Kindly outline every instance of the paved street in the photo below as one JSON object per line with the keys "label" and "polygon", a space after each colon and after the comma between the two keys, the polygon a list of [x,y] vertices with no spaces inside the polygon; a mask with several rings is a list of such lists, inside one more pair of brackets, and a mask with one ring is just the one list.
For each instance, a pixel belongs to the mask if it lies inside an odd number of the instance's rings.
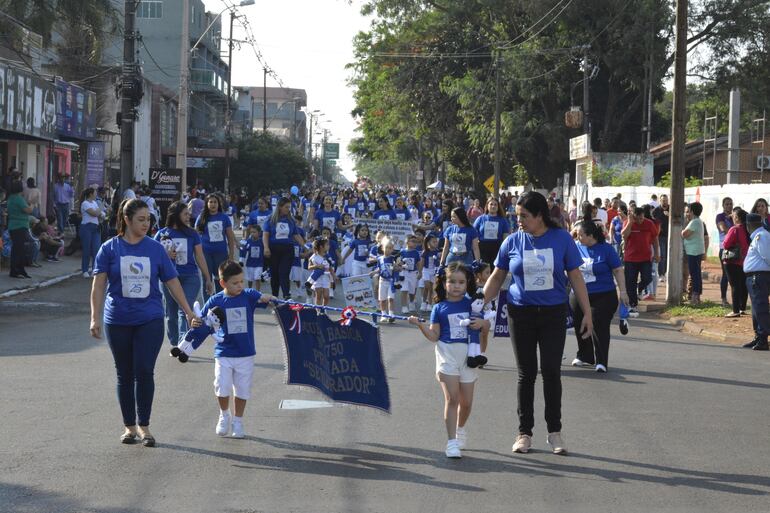
{"label": "paved street", "polygon": [[[316,393],[283,385],[282,341],[271,314],[259,313],[256,321],[258,353],[252,399],[245,414],[246,440],[224,439],[214,435],[217,412],[212,390],[213,368],[210,343],[185,366],[162,354],[156,370],[157,388],[152,428],[160,444],[154,449],[119,444],[121,425],[114,389],[114,370],[107,345],[88,336],[88,280],[73,278],[57,285],[0,302],[0,437],[0,511],[5,512],[364,512],[569,511],[584,512],[714,511],[767,512],[770,491],[767,394],[770,389],[769,355],[692,339],[655,320],[634,320],[629,336],[614,335],[608,375],[564,366],[564,432],[572,454],[564,458],[547,452],[540,390],[536,402],[535,451],[525,456],[510,453],[515,423],[515,370],[509,341],[495,338],[490,354],[490,366],[482,372],[469,429],[469,447],[461,461],[448,461],[444,456],[445,433],[441,418],[442,396],[435,380],[432,347],[405,323],[381,328],[394,414],[387,416],[369,410],[340,407],[302,410],[279,410],[281,399],[319,399]],[[567,362],[573,358],[575,341],[568,337]]]}

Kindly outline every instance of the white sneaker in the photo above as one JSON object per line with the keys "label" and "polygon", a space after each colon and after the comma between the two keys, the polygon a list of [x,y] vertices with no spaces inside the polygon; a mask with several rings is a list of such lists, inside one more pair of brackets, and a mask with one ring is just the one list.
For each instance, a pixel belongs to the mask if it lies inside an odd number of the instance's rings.
{"label": "white sneaker", "polygon": [[590,367],[591,365],[577,358],[576,358],[572,361],[571,365],[577,367]]}
{"label": "white sneaker", "polygon": [[553,433],[549,433],[547,438],[547,442],[551,447],[554,454],[567,455],[567,449],[561,434],[560,432],[555,432]]}
{"label": "white sneaker", "polygon": [[465,428],[457,427],[456,432],[456,439],[458,443],[458,447],[462,450],[466,449],[467,441],[467,432]]}
{"label": "white sneaker", "polygon": [[407,306],[403,306],[401,310],[401,313],[404,314],[408,314],[409,312],[409,308]]}
{"label": "white sneaker", "polygon": [[416,308],[415,303],[409,303],[409,311],[416,311]]}
{"label": "white sneaker", "polygon": [[595,371],[601,373],[606,373],[607,371],[607,369],[604,365],[600,364],[596,364]]}
{"label": "white sneaker", "polygon": [[637,308],[635,307],[630,307],[628,310],[629,317],[634,318],[635,318],[639,317],[639,313]]}
{"label": "white sneaker", "polygon": [[460,449],[459,444],[457,439],[448,440],[445,452],[447,458],[461,458],[462,454]]}
{"label": "white sneaker", "polygon": [[82,273],[83,278],[89,278],[93,277],[90,275],[92,274],[87,271]]}
{"label": "white sneaker", "polygon": [[216,428],[216,434],[219,436],[227,436],[230,431],[231,417],[230,413],[220,411],[219,419]]}
{"label": "white sneaker", "polygon": [[335,297],[334,294],[334,289],[330,289],[329,296],[330,298],[334,298]]}
{"label": "white sneaker", "polygon": [[531,436],[526,434],[518,434],[512,447],[512,451],[516,453],[528,453],[531,447]]}
{"label": "white sneaker", "polygon": [[423,302],[422,302],[420,307],[420,311],[424,312],[428,311],[427,307],[427,303]]}
{"label": "white sneaker", "polygon": [[243,439],[245,435],[242,421],[234,419],[232,423],[232,435],[231,433],[232,438]]}

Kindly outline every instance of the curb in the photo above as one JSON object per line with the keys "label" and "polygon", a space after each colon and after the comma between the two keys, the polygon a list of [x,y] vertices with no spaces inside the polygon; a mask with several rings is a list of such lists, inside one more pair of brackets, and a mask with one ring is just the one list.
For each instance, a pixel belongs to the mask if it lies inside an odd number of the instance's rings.
{"label": "curb", "polygon": [[38,289],[47,287],[61,282],[82,273],[79,271],[78,271],[52,278],[22,289],[15,289],[0,293],[0,299],[11,297],[29,292]]}
{"label": "curb", "polygon": [[672,317],[672,318],[665,320],[670,324],[679,328],[679,331],[692,335],[704,337],[713,340],[729,343],[733,342],[738,343],[742,341],[742,339],[730,336],[724,333],[716,332],[707,329],[695,322],[681,317]]}

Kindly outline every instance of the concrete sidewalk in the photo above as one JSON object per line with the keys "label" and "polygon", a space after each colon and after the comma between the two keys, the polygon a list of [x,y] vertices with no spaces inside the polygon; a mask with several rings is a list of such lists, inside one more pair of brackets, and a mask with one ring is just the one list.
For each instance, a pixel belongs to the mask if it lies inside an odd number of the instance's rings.
{"label": "concrete sidewalk", "polygon": [[12,296],[57,283],[71,277],[77,277],[82,280],[80,268],[81,262],[81,255],[79,251],[71,256],[62,256],[59,262],[48,262],[43,258],[39,258],[40,268],[26,267],[26,272],[33,278],[29,279],[11,278],[5,265],[0,272],[0,298]]}

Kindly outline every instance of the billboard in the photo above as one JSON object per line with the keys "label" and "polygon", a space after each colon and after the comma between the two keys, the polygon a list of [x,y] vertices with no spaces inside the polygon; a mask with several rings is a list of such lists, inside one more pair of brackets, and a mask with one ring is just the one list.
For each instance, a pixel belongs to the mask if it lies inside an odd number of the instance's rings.
{"label": "billboard", "polygon": [[46,81],[32,73],[2,64],[0,64],[0,129],[46,139],[55,139],[56,120],[55,87],[53,83]]}
{"label": "billboard", "polygon": [[94,139],[96,135],[96,94],[92,92],[57,78],[55,83],[56,91],[56,119],[57,133],[62,136],[85,139]]}
{"label": "billboard", "polygon": [[151,189],[151,195],[155,200],[160,211],[161,221],[161,225],[165,222],[166,214],[168,207],[182,192],[181,180],[182,176],[182,169],[154,168],[150,168],[150,175],[149,186]]}
{"label": "billboard", "polygon": [[86,179],[86,186],[90,186],[95,185],[100,186],[104,186],[104,172],[105,150],[105,142],[89,142],[88,145],[86,165],[87,176]]}

